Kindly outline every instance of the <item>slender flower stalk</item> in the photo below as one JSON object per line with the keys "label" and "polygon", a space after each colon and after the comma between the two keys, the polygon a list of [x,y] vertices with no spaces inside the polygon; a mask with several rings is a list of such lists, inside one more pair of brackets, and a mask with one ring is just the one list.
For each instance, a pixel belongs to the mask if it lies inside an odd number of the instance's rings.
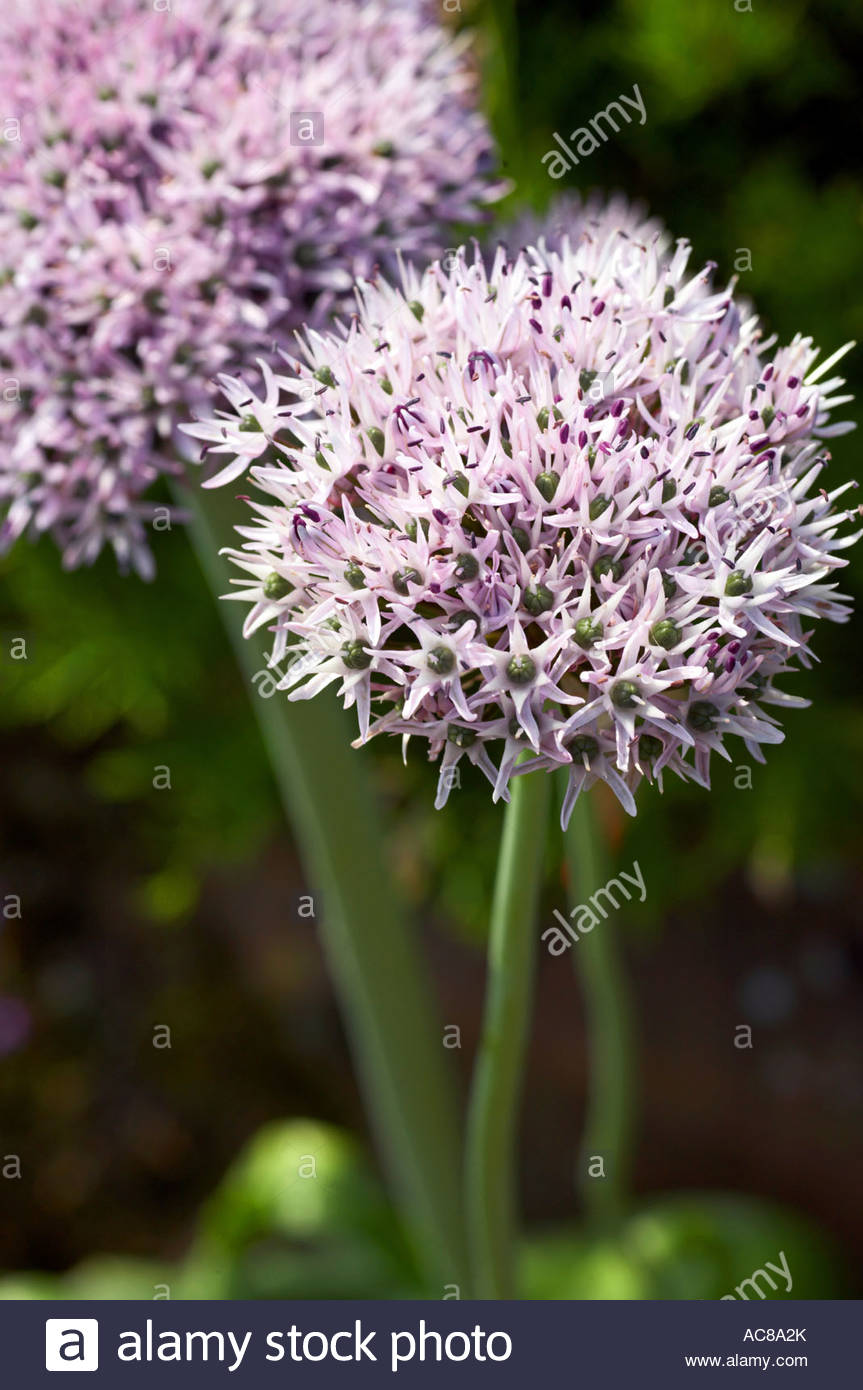
{"label": "slender flower stalk", "polygon": [[[625,1214],[629,1195],[633,1127],[634,1078],[633,1029],[628,989],[614,919],[605,919],[591,932],[580,937],[574,959],[584,1002],[588,1068],[586,1121],[576,1167],[576,1182],[592,1224],[601,1229],[615,1228]],[[584,901],[609,879],[608,855],[597,820],[593,796],[584,796],[576,804],[564,837],[570,902]],[[590,1161],[598,1156],[603,1160],[604,1177],[590,1176]]]}
{"label": "slender flower stalk", "polygon": [[515,1298],[517,1286],[516,1247],[517,1126],[524,1062],[529,1035],[537,943],[535,920],[547,839],[548,778],[537,775],[519,778],[505,816],[491,916],[485,1010],[475,1068],[468,1117],[465,1170],[466,1202],[474,1295],[479,1298]]}
{"label": "slender flower stalk", "polygon": [[[428,974],[386,856],[386,837],[367,764],[350,751],[345,737],[344,716],[330,700],[286,708],[285,701],[263,696],[253,681],[267,667],[263,641],[243,641],[239,611],[224,603],[220,608],[246,680],[278,789],[310,879],[319,890],[323,908],[315,918],[351,1042],[368,1113],[402,1215],[430,1291],[452,1283],[468,1288],[459,1179],[460,1153],[452,1079],[447,1075]],[[229,533],[227,498],[177,486],[178,501],[191,509],[190,531],[208,583],[217,595],[226,581],[219,548]]]}

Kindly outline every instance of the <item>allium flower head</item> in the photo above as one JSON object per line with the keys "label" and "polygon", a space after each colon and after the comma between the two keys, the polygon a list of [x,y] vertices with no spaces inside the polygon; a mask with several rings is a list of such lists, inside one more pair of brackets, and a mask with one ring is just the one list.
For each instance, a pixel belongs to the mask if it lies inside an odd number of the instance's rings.
{"label": "allium flower head", "polygon": [[393,263],[395,253],[424,260],[441,249],[443,224],[478,220],[491,144],[483,120],[469,106],[473,80],[462,50],[418,0],[96,0],[7,0],[0,23],[0,444],[0,506],[5,508],[0,547],[25,531],[53,533],[69,566],[92,560],[105,543],[145,575],[153,570],[144,527],[153,510],[140,497],[159,472],[176,470],[169,443],[175,421],[204,407],[207,380],[306,322],[323,324],[357,277]]}
{"label": "allium flower head", "polygon": [[502,247],[489,270],[479,252],[405,276],[403,290],[379,282],[362,286],[357,314],[340,335],[308,334],[304,362],[277,378],[267,369],[264,399],[236,380],[223,382],[231,408],[219,419],[186,428],[230,461],[213,482],[227,481],[246,470],[264,495],[233,559],[246,575],[235,596],[251,603],[247,631],[263,625],[274,631],[273,659],[292,698],[309,698],[333,682],[358,715],[361,741],[380,731],[423,739],[441,764],[438,805],[445,800],[459,759],[470,759],[504,797],[512,774],[532,767],[569,769],[564,822],[581,790],[602,778],[632,814],[640,780],[661,781],[666,768],[708,786],[710,757],[734,734],[761,761],[760,745],[782,740],[773,709],[801,702],[781,692],[776,682],[797,664],[808,665],[811,619],[848,616],[832,578],[854,536],[838,534],[849,513],[833,508],[844,487],[824,491],[825,437],[844,428],[827,422],[841,383],[804,337],[778,350],[728,290],[713,290],[710,269],[688,272],[689,248],[615,204],[572,211],[569,232],[511,257]]}

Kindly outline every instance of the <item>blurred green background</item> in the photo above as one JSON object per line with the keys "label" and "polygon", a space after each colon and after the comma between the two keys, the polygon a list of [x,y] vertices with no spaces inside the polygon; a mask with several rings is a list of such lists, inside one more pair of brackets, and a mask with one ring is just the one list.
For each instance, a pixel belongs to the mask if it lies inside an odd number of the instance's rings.
{"label": "blurred green background", "polygon": [[[313,894],[286,835],[248,701],[190,547],[180,529],[155,535],[157,583],[120,578],[107,558],[87,573],[63,574],[52,546],[19,546],[0,568],[0,893],[22,896],[22,919],[0,919],[0,1155],[20,1155],[22,1176],[0,1180],[0,1260],[5,1296],[170,1297],[397,1296],[420,1291],[419,1277],[380,1186],[345,1045],[302,894]],[[746,751],[717,766],[711,795],[670,781],[663,797],[647,790],[634,823],[602,799],[604,829],[621,863],[640,861],[648,898],[624,923],[642,1052],[635,1180],[640,1212],[616,1241],[590,1242],[580,1232],[571,1170],[583,1114],[586,1070],[583,1018],[575,980],[563,962],[543,960],[523,1126],[522,1195],[530,1229],[529,1291],[543,1297],[720,1297],[783,1248],[795,1273],[794,1297],[863,1293],[863,1224],[857,1175],[863,1150],[863,941],[861,929],[861,647],[859,621],[816,634],[820,666],[786,685],[814,705],[786,717],[787,742],[741,777]],[[561,188],[540,163],[556,129],[564,136],[638,83],[648,119],[625,127],[571,173],[568,188],[621,190],[643,202],[725,279],[746,262],[738,285],[781,339],[809,332],[826,352],[863,335],[863,10],[849,0],[614,0],[468,4],[454,20],[474,30],[487,106],[514,189],[500,216],[528,205],[541,212]],[[376,749],[376,775],[391,812],[394,862],[428,941],[444,1022],[462,1029],[452,1068],[466,1076],[481,1007],[485,921],[500,822],[484,781],[467,776],[444,814],[432,810],[435,774],[415,756],[403,770],[396,747]],[[831,484],[855,476],[859,443],[855,433],[835,442]],[[549,862],[545,914],[563,898],[560,864]],[[863,395],[861,351],[844,364],[856,396]],[[734,1048],[735,1027],[752,1026],[753,1049]],[[154,1047],[154,1028],[171,1026],[171,1049]],[[854,555],[843,589],[861,596]],[[299,1175],[305,1155],[316,1157],[315,1182]]]}

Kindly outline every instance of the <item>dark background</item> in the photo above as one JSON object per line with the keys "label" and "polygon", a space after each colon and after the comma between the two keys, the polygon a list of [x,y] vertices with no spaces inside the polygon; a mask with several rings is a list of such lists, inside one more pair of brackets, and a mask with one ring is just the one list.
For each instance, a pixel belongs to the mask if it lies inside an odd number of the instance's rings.
{"label": "dark background", "polygon": [[[0,1153],[21,1156],[22,1180],[0,1180],[0,1270],[60,1273],[98,1256],[122,1257],[57,1285],[33,1275],[8,1281],[7,1290],[97,1290],[155,1284],[208,1238],[224,1243],[234,1297],[284,1291],[397,1293],[411,1275],[369,1171],[362,1109],[311,921],[300,916],[300,895],[311,892],[284,829],[246,696],[188,542],[179,530],[156,536],[157,583],[119,578],[107,558],[90,571],[65,575],[51,545],[18,546],[0,572],[0,893],[22,896],[23,919],[0,921]],[[638,859],[649,887],[647,902],[622,922],[641,1045],[635,1192],[643,1203],[670,1192],[730,1192],[758,1200],[736,1216],[750,1232],[780,1204],[813,1226],[812,1268],[832,1271],[811,1292],[863,1293],[863,1220],[858,1181],[863,1147],[863,924],[861,912],[861,629],[859,620],[816,633],[820,666],[785,685],[814,704],[785,718],[787,741],[752,768],[751,791],[734,787],[746,750],[717,767],[712,793],[667,782],[664,798],[645,789],[636,823],[600,797],[607,840],[624,866]],[[863,195],[861,91],[863,12],[856,0],[754,0],[751,13],[726,0],[626,0],[467,6],[457,20],[476,28],[486,99],[507,175],[518,184],[502,215],[527,202],[540,212],[559,189],[539,161],[556,129],[565,136],[638,82],[648,121],[628,126],[574,171],[569,188],[620,190],[639,198],[725,280],[745,247],[752,257],[739,285],[783,342],[802,330],[830,351],[863,333]],[[377,749],[377,777],[391,811],[397,869],[429,942],[443,1021],[461,1026],[464,1047],[450,1055],[466,1077],[481,1010],[485,919],[501,817],[482,782],[468,776],[444,814],[432,810],[434,773],[415,757],[403,771],[396,747]],[[566,962],[543,959],[523,1127],[523,1203],[532,1231],[548,1231],[536,1289],[554,1288],[554,1249],[579,1219],[571,1171],[583,1114],[587,1066],[578,985]],[[254,1222],[236,1224],[222,1179],[244,1144],[269,1120],[323,1120],[344,1159],[346,1192],[359,1182],[374,1214],[343,1256],[338,1195],[312,1239],[262,1206]],[[632,1250],[604,1253],[596,1296],[641,1296]],[[715,1251],[723,1219],[683,1217],[686,1255]],[[727,1265],[741,1278],[781,1248],[784,1215],[756,1247]],[[828,485],[855,475],[859,439],[837,440]],[[562,901],[561,866],[550,861],[544,913]],[[844,365],[859,400],[863,359],[858,349]],[[171,1050],[153,1048],[153,1028],[171,1026]],[[855,552],[842,589],[861,595]],[[752,1050],[734,1048],[735,1028],[752,1026]],[[156,767],[171,767],[171,790],[153,787]],[[11,660],[12,639],[24,636],[28,659]]]}

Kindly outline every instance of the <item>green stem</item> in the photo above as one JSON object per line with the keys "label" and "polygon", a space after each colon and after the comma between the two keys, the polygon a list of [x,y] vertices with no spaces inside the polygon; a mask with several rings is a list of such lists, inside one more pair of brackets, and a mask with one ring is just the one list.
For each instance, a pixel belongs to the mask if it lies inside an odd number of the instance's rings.
{"label": "green stem", "polygon": [[[350,749],[347,719],[330,696],[289,704],[284,696],[265,697],[251,681],[266,668],[267,634],[244,639],[241,630],[246,607],[233,601],[218,603],[245,679],[282,801],[307,870],[323,899],[316,921],[351,1043],[373,1128],[396,1199],[430,1284],[467,1284],[459,1173],[457,1112],[445,1060],[442,1031],[435,1016],[428,972],[408,923],[385,854],[385,836],[376,807],[367,754]],[[218,548],[232,541],[236,504],[224,493],[176,487],[177,503],[191,512],[190,532],[204,573],[216,597],[229,591],[229,567]]]}
{"label": "green stem", "polygon": [[[617,925],[612,918],[605,918],[589,933],[580,936],[574,947],[574,962],[581,981],[585,1007],[589,1073],[586,1121],[576,1180],[590,1218],[595,1226],[607,1230],[618,1226],[626,1211],[629,1190],[633,1123],[633,1024],[624,967],[620,954]],[[571,904],[583,903],[611,878],[609,860],[590,794],[582,794],[576,803],[565,837]],[[602,1159],[605,1177],[590,1175],[590,1162],[598,1157]]]}
{"label": "green stem", "polygon": [[504,824],[491,915],[485,1012],[476,1063],[468,1119],[466,1158],[466,1202],[475,1297],[499,1299],[514,1296],[515,1282],[516,1131],[531,1008],[536,954],[535,921],[547,835],[548,775],[541,771],[515,778]]}
{"label": "green stem", "polygon": [[518,114],[521,108],[518,87],[518,23],[514,0],[485,0],[482,17],[482,28],[485,54],[483,79],[483,91],[490,121],[499,147],[511,153],[522,150],[518,121]]}

